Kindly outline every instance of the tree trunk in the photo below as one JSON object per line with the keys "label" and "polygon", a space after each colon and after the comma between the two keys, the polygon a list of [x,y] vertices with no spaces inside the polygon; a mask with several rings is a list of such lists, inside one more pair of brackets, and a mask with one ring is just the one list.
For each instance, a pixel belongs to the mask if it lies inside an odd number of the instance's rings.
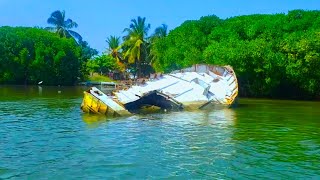
{"label": "tree trunk", "polygon": [[141,62],[142,61],[138,60],[138,78],[141,78]]}
{"label": "tree trunk", "polygon": [[134,75],[134,79],[137,80],[138,78],[138,66],[137,61],[133,62],[135,63],[135,68]]}

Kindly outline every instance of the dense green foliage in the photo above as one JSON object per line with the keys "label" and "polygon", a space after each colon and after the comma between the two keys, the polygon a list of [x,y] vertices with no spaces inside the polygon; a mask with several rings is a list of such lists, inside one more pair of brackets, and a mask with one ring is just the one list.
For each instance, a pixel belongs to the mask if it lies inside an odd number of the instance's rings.
{"label": "dense green foliage", "polygon": [[209,45],[208,36],[213,28],[219,26],[222,22],[222,20],[215,16],[210,16],[206,17],[202,17],[199,21],[194,20],[190,20],[185,22],[180,26],[171,31],[168,36],[157,41],[152,48],[157,58],[154,63],[154,67],[155,67],[157,71],[169,71],[189,66],[195,63],[200,63],[204,61],[202,54],[204,49]]}
{"label": "dense green foliage", "polygon": [[106,41],[109,47],[104,55],[96,56],[98,52],[90,47],[87,42],[82,40],[81,36],[70,29],[77,27],[76,23],[70,19],[66,19],[64,11],[54,11],[47,21],[55,27],[48,28],[56,33],[51,33],[40,28],[6,27],[0,27],[0,83],[13,84],[35,84],[40,81],[47,85],[70,85],[79,80],[83,80],[91,73],[107,74],[112,71],[125,73],[129,72],[140,77],[145,76],[154,71],[167,72],[201,63],[224,65],[232,65],[239,80],[240,95],[254,97],[312,98],[320,97],[320,48],[320,11],[312,11],[294,10],[284,14],[265,15],[259,14],[233,17],[224,20],[214,15],[203,17],[198,20],[189,20],[167,33],[167,26],[164,24],[156,29],[152,35],[147,36],[151,26],[146,22],[146,18],[140,17],[131,20],[129,27],[124,29],[124,37],[109,36]]}
{"label": "dense green foliage", "polygon": [[109,36],[106,41],[108,45],[108,48],[106,52],[109,56],[113,57],[116,61],[117,66],[114,70],[122,72],[122,77],[128,77],[128,72],[135,77],[143,77],[147,76],[154,71],[152,67],[153,61],[157,58],[156,53],[153,52],[154,48],[152,48],[156,41],[160,40],[167,35],[167,27],[165,24],[155,29],[155,31],[150,37],[148,34],[151,25],[146,22],[146,18],[138,16],[137,19],[132,19],[129,27],[124,29],[125,34],[122,38],[123,42],[121,42],[120,37],[113,36]]}
{"label": "dense green foliage", "polygon": [[146,69],[143,65],[144,63],[148,61],[148,49],[147,34],[151,26],[150,24],[146,23],[146,19],[145,17],[143,18],[139,16],[137,19],[132,19],[129,28],[125,28],[124,31],[127,34],[123,37],[124,41],[122,47],[123,45],[124,52],[124,58],[126,58],[128,63],[131,64],[135,64],[136,70],[138,76],[139,78],[142,74],[142,69]]}
{"label": "dense green foliage", "polygon": [[239,16],[222,20],[215,16],[210,16],[204,17],[199,20],[187,21],[180,26],[170,32],[168,36],[158,41],[153,47],[157,56],[155,67],[157,71],[163,71],[167,72],[179,68],[189,66],[195,63],[203,63],[224,65],[228,64],[232,66],[237,74],[239,81],[240,94],[244,96],[265,97],[308,98],[319,97],[320,93],[320,53],[320,11],[313,11],[293,10],[287,14]]}
{"label": "dense green foliage", "polygon": [[106,41],[108,44],[108,46],[107,53],[116,60],[116,63],[119,71],[124,72],[126,69],[124,62],[123,56],[122,53],[122,46],[120,44],[120,37],[113,36],[109,36]]}
{"label": "dense green foliage", "polygon": [[81,57],[83,56],[82,47],[77,44],[73,39],[61,38],[55,34],[42,29],[22,27],[0,27],[0,83],[13,84],[35,84],[42,80],[45,85],[70,85],[75,83],[78,79],[82,77],[81,68],[83,59]]}
{"label": "dense green foliage", "polygon": [[86,63],[87,69],[91,74],[95,72],[99,72],[101,74],[106,74],[112,71],[119,69],[118,65],[117,64],[117,60],[111,56],[109,55],[103,54],[103,55],[95,57],[94,59],[91,59]]}
{"label": "dense green foliage", "polygon": [[79,44],[81,48],[81,58],[80,56],[81,62],[80,72],[81,74],[81,79],[87,79],[89,74],[91,70],[92,69],[88,68],[87,64],[90,59],[95,56],[98,55],[98,51],[95,49],[91,48],[87,42],[85,41],[80,40],[79,43]]}

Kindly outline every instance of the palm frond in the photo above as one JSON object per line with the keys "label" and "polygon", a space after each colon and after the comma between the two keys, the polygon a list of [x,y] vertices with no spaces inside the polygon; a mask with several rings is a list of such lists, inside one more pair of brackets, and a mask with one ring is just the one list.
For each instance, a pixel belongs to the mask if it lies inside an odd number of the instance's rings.
{"label": "palm frond", "polygon": [[67,29],[75,28],[79,25],[78,24],[72,20],[70,19],[65,20],[65,11],[63,11],[57,10],[53,12],[49,18],[48,17],[47,23],[56,26],[52,28],[45,28],[51,31],[55,31],[61,37],[66,37],[68,38],[73,37],[77,39],[78,40],[82,40],[82,37],[77,33],[71,30],[69,30]]}
{"label": "palm frond", "polygon": [[64,10],[59,12],[61,12],[61,20],[62,18],[64,22],[65,16],[65,11]]}
{"label": "palm frond", "polygon": [[143,44],[143,41],[139,39],[139,40],[136,41],[134,45],[135,47],[140,48],[141,44]]}
{"label": "palm frond", "polygon": [[[50,24],[49,22],[54,23],[53,25],[59,26],[63,26],[64,24],[64,20],[65,12],[63,11],[56,10],[58,11],[54,11],[51,15],[47,21]],[[52,20],[49,20],[50,19]]]}
{"label": "palm frond", "polygon": [[124,35],[123,40],[122,46],[124,51],[124,56],[128,61],[128,63],[138,63],[141,65],[137,65],[138,67],[142,65],[140,64],[145,61],[146,54],[147,54],[144,49],[146,45],[147,41],[146,37],[148,32],[150,28],[150,24],[146,24],[146,19],[147,18],[138,16],[136,19],[132,19],[129,28],[125,28],[123,32],[127,33]]}
{"label": "palm frond", "polygon": [[63,19],[63,17],[64,11],[57,10],[53,12],[52,12],[50,17],[52,17],[58,19]]}
{"label": "palm frond", "polygon": [[110,49],[117,49],[120,45],[120,37],[112,36],[111,36],[107,38],[106,42],[107,42]]}
{"label": "palm frond", "polygon": [[47,20],[47,23],[53,25],[57,25],[58,23],[57,19],[53,17],[49,17]]}
{"label": "palm frond", "polygon": [[78,24],[72,20],[71,19],[67,19],[64,23],[64,27],[68,29],[75,28],[79,27],[78,26]]}
{"label": "palm frond", "polygon": [[76,32],[71,30],[67,30],[68,33],[73,37],[79,41],[83,40],[82,39],[82,36]]}
{"label": "palm frond", "polygon": [[162,24],[162,26],[156,28],[154,34],[155,36],[159,37],[163,37],[167,36],[167,30],[168,26],[166,24]]}
{"label": "palm frond", "polygon": [[131,34],[132,33],[132,29],[130,28],[126,28],[122,31],[125,32],[128,34]]}

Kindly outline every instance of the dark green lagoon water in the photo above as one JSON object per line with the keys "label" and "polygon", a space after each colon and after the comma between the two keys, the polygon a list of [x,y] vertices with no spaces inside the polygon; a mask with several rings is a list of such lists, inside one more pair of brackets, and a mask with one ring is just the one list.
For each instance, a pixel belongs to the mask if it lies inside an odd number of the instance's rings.
{"label": "dark green lagoon water", "polygon": [[235,109],[218,109],[207,111],[157,113],[114,119],[84,114],[80,110],[83,88],[79,87],[46,87],[0,86],[0,179],[320,179],[320,102],[283,101],[265,100],[241,99],[239,107]]}

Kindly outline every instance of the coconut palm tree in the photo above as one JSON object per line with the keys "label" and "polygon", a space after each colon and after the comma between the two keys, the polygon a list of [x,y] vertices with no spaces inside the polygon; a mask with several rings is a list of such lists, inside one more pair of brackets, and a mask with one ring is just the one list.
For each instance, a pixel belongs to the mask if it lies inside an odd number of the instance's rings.
{"label": "coconut palm tree", "polygon": [[57,10],[56,12],[55,10],[47,20],[47,23],[52,25],[55,27],[47,27],[46,29],[54,32],[60,35],[60,37],[65,37],[70,38],[72,37],[79,41],[83,40],[82,39],[82,38],[77,32],[70,30],[73,28],[79,27],[78,26],[78,24],[72,20],[70,19],[66,19],[65,15],[65,11],[63,11]]}
{"label": "coconut palm tree", "polygon": [[154,34],[150,37],[153,38],[162,38],[167,36],[167,32],[168,26],[166,24],[162,24],[162,25],[156,28]]}
{"label": "coconut palm tree", "polygon": [[106,42],[108,43],[108,47],[107,51],[109,55],[116,59],[118,65],[121,71],[123,71],[125,70],[125,66],[123,62],[122,63],[123,59],[120,50],[121,50],[120,39],[120,37],[112,36],[111,36],[107,38]]}
{"label": "coconut palm tree", "polygon": [[113,36],[109,36],[111,37],[108,37],[106,41],[108,44],[108,50],[107,48],[108,54],[110,54],[111,55],[118,60],[121,60],[120,50],[121,48],[120,41],[120,37]]}
{"label": "coconut palm tree", "polygon": [[151,65],[155,68],[156,65],[157,67],[157,61],[158,59],[156,49],[154,48],[157,41],[158,40],[163,38],[167,36],[168,32],[168,26],[166,24],[162,24],[162,25],[156,28],[154,32],[151,36],[149,40],[149,50],[150,48],[149,58],[151,62]]}
{"label": "coconut palm tree", "polygon": [[124,41],[123,45],[125,50],[124,55],[125,58],[127,58],[129,63],[135,63],[138,70],[138,77],[141,77],[141,63],[146,59],[147,53],[147,46],[146,44],[147,34],[150,28],[150,24],[145,23],[146,18],[145,17],[141,18],[140,16],[136,19],[132,19],[129,28],[124,28],[124,32],[128,33],[123,37]]}

